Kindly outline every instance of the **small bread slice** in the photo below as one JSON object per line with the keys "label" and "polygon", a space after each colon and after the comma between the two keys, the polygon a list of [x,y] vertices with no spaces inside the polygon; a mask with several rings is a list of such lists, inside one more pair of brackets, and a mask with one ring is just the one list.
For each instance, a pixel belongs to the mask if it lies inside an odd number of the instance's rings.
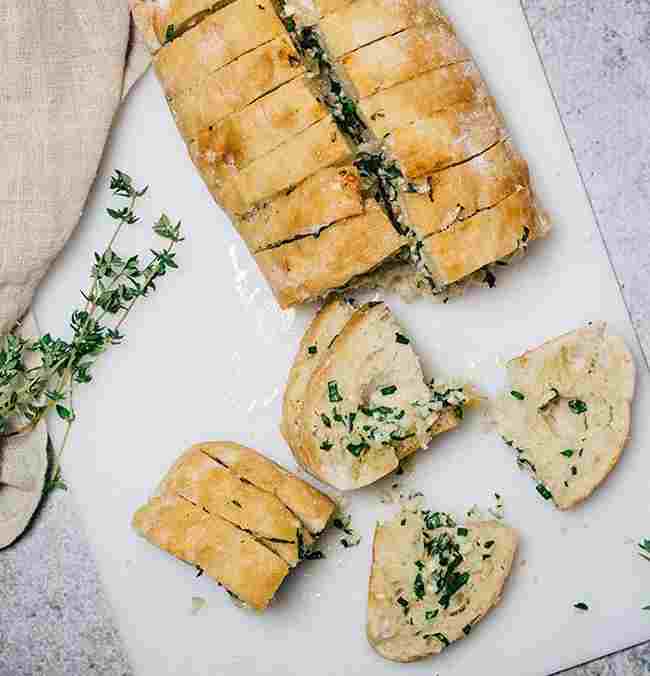
{"label": "small bread slice", "polygon": [[322,298],[331,291],[345,286],[355,277],[368,273],[399,252],[408,242],[395,229],[377,203],[369,201],[366,205],[367,211],[361,215],[345,219],[326,228],[317,236],[308,236],[283,245],[260,252],[254,258],[269,283],[280,306],[286,308],[310,300]]}
{"label": "small bread slice", "polygon": [[363,214],[365,208],[358,171],[352,164],[339,167],[331,167],[320,170],[294,188],[257,207],[237,221],[237,229],[253,254],[306,235],[316,235],[325,227],[339,221]]}
{"label": "small bread slice", "polygon": [[211,514],[182,497],[170,494],[159,497],[154,497],[133,516],[133,528],[150,542],[180,559],[200,568],[245,603],[258,610],[266,608],[289,571],[289,566],[277,555],[253,537],[222,518]]}
{"label": "small bread slice", "polygon": [[509,446],[516,450],[518,463],[532,472],[538,483],[538,493],[562,510],[573,508],[587,498],[606,478],[618,462],[629,436],[632,401],[635,389],[636,371],[632,355],[622,338],[608,334],[605,323],[597,323],[555,339],[509,362],[507,369],[510,387],[497,400],[495,410],[498,431]]}
{"label": "small bread slice", "polygon": [[[308,333],[307,342],[325,328],[324,335],[339,331],[332,340],[313,368],[305,365],[301,353],[291,374],[285,402],[283,431],[297,461],[309,472],[323,481],[341,490],[355,489],[371,484],[397,468],[401,459],[426,446],[434,434],[453,428],[459,423],[453,404],[445,405],[425,383],[419,361],[402,329],[384,303],[371,303],[357,309],[346,322],[346,310],[339,305],[326,304],[322,320],[317,320]],[[461,405],[467,400],[460,389],[455,392],[454,404]]]}
{"label": "small bread slice", "polygon": [[152,59],[157,74],[168,98],[173,98],[189,88],[198,86],[213,72],[233,61],[242,55],[277,37],[286,33],[282,23],[273,8],[271,0],[239,0],[208,16],[198,25],[163,47]]}
{"label": "small bread slice", "polygon": [[179,130],[187,143],[196,138],[200,131],[241,110],[254,101],[294,78],[305,74],[305,70],[289,37],[281,36],[238,58],[217,71],[210,74],[200,86],[192,87],[173,99],[169,103]]}
{"label": "small bread slice", "polygon": [[133,521],[134,528],[151,542],[193,565],[199,566],[243,601],[259,609],[265,608],[289,570],[308,557],[316,536],[326,527],[336,507],[328,497],[255,451],[229,442],[213,442],[194,445],[175,462],[148,503],[137,512]]}
{"label": "small bread slice", "polygon": [[374,539],[372,567],[369,586],[367,633],[369,642],[382,657],[397,662],[411,662],[440,652],[448,645],[470,634],[473,627],[499,602],[516,554],[518,539],[514,530],[496,521],[473,522],[457,528],[446,514],[405,509],[391,521],[377,526]]}
{"label": "small bread slice", "polygon": [[420,253],[432,278],[437,286],[443,287],[460,280],[487,265],[504,258],[513,253],[530,241],[536,239],[542,227],[539,221],[539,215],[529,189],[525,188],[516,191],[491,209],[480,211],[470,218],[456,222],[446,229],[429,237],[423,241]]}
{"label": "small bread slice", "polygon": [[471,56],[467,49],[459,42],[449,22],[442,20],[422,26],[416,26],[368,45],[344,56],[340,61],[348,78],[355,87],[360,99],[364,99],[380,91],[389,89],[395,85],[412,79],[423,73],[454,64],[469,60]]}

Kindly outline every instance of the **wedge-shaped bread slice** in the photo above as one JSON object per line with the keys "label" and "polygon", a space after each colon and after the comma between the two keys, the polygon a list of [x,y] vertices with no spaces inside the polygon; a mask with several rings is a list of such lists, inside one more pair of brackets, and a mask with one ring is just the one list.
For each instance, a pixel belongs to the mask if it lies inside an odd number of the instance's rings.
{"label": "wedge-shaped bread slice", "polygon": [[281,85],[306,72],[291,41],[286,35],[275,39],[242,56],[209,75],[199,86],[192,87],[169,102],[179,130],[187,142],[194,140],[200,131],[241,110],[254,101]]}
{"label": "wedge-shaped bread slice", "polygon": [[340,61],[348,78],[355,88],[360,99],[364,99],[380,91],[389,89],[395,85],[412,79],[429,71],[465,61],[471,58],[469,52],[458,40],[450,24],[445,20],[440,20],[430,24],[413,27],[370,44],[342,57]]}
{"label": "wedge-shaped bread slice", "polygon": [[290,375],[285,400],[283,432],[298,462],[316,477],[341,490],[360,488],[376,481],[397,468],[400,460],[428,444],[432,436],[458,425],[458,408],[468,400],[461,388],[433,391],[425,382],[419,362],[403,330],[383,303],[367,304],[350,314],[341,300],[326,304],[303,340],[316,346],[313,363],[305,362],[303,345]]}
{"label": "wedge-shaped bread slice", "polygon": [[608,334],[605,324],[599,323],[562,336],[520,356],[508,363],[509,390],[499,397],[495,410],[498,429],[505,441],[516,450],[518,463],[532,472],[538,483],[538,492],[547,500],[551,499],[559,509],[570,509],[586,499],[606,478],[618,462],[629,436],[632,400],[635,388],[635,367],[632,355],[622,338]]}
{"label": "wedge-shaped bread slice", "polygon": [[201,23],[161,49],[153,58],[154,67],[167,96],[172,98],[192,87],[200,86],[211,74],[242,55],[279,36],[287,34],[282,23],[276,14],[270,0],[238,0],[205,18]]}
{"label": "wedge-shaped bread slice", "polygon": [[324,35],[331,55],[336,58],[377,40],[415,25],[422,25],[441,20],[440,12],[435,1],[423,2],[419,0],[402,0],[398,2],[391,0],[358,0],[326,16],[320,23],[320,29]]}
{"label": "wedge-shaped bread slice", "polygon": [[[481,99],[487,98],[487,90],[478,69],[472,62],[464,62],[444,68],[433,70],[377,94],[362,101],[360,107],[364,114],[372,123],[373,132],[380,138],[393,129],[396,124],[403,125],[432,116],[446,109],[464,102],[478,103]],[[399,109],[399,116],[394,113]]]}
{"label": "wedge-shaped bread slice", "polygon": [[326,496],[253,450],[226,442],[196,444],[178,459],[161,482],[155,495],[134,517],[134,527],[150,541],[180,558],[200,567],[242,600],[256,608],[265,608],[289,570],[309,555],[316,534],[325,528],[334,510],[334,503]]}
{"label": "wedge-shaped bread slice", "polygon": [[499,602],[516,553],[518,539],[515,531],[496,521],[473,522],[457,528],[446,514],[405,509],[391,521],[377,527],[374,540],[372,568],[369,586],[367,634],[370,644],[384,658],[399,662],[410,662],[441,652],[447,645],[468,635],[476,624]]}
{"label": "wedge-shaped bread slice", "polygon": [[468,219],[456,222],[443,231],[433,235],[423,241],[420,254],[432,278],[438,286],[446,286],[462,279],[489,264],[506,257],[537,237],[540,228],[537,211],[528,188],[518,190],[492,208],[478,213]]}
{"label": "wedge-shaped bread slice", "polygon": [[419,237],[424,239],[431,235],[445,230],[457,222],[473,217],[476,213],[493,207],[518,190],[526,188],[530,182],[527,164],[516,150],[509,139],[494,146],[481,155],[462,164],[454,166],[434,174],[425,180],[422,192],[404,193],[403,197],[409,216],[409,221]]}
{"label": "wedge-shaped bread slice", "polygon": [[257,253],[265,249],[285,243],[305,235],[316,235],[324,228],[336,222],[355,216],[363,215],[365,208],[365,201],[362,195],[360,178],[355,166],[348,165],[341,167],[333,167],[320,170],[297,186],[252,210],[236,222],[237,229],[253,253]]}
{"label": "wedge-shaped bread slice", "polygon": [[289,567],[282,559],[252,536],[225,520],[209,513],[182,497],[170,494],[159,497],[155,497],[137,511],[133,520],[134,529],[149,541],[180,559],[200,568],[243,601],[259,611],[266,608],[289,571]]}
{"label": "wedge-shaped bread slice", "polygon": [[271,287],[280,306],[284,308],[327,295],[331,290],[344,287],[357,276],[370,272],[400,251],[408,242],[397,232],[379,206],[369,201],[364,214],[343,220],[322,231],[317,237],[309,236],[256,254],[256,261]]}
{"label": "wedge-shaped bread slice", "polygon": [[314,373],[326,357],[332,344],[354,313],[355,309],[351,302],[335,296],[326,303],[315,316],[303,338],[290,372],[284,396],[281,429],[284,438],[291,447],[299,441],[305,394],[310,381]]}
{"label": "wedge-shaped bread slice", "polygon": [[330,115],[292,137],[286,142],[240,169],[232,164],[209,164],[210,154],[201,158],[199,168],[202,176],[211,192],[229,212],[241,216],[257,205],[300,183],[321,169],[351,161],[350,149]]}

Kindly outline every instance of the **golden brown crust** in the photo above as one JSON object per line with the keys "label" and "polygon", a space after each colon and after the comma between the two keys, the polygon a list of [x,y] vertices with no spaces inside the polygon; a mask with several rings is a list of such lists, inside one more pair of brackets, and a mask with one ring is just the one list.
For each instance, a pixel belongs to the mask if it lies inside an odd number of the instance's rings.
{"label": "golden brown crust", "polygon": [[326,108],[318,101],[312,92],[307,78],[299,77],[282,86],[238,112],[200,132],[195,140],[190,143],[190,154],[194,162],[200,170],[207,171],[212,167],[223,165],[240,169],[276,148],[328,115]]}
{"label": "golden brown crust", "polygon": [[432,234],[445,230],[458,221],[470,218],[480,211],[491,208],[516,191],[529,186],[530,180],[527,164],[516,150],[510,140],[506,140],[470,161],[441,171],[427,178],[427,193],[404,193],[403,199],[407,209],[410,223],[420,238],[425,238]]}
{"label": "golden brown crust", "polygon": [[522,242],[534,238],[536,218],[534,207],[529,189],[520,189],[491,209],[480,212],[466,220],[457,222],[447,229],[424,240],[422,252],[425,261],[435,281],[442,285],[450,284],[465,277],[488,264],[503,258],[517,250]]}
{"label": "golden brown crust", "polygon": [[330,290],[342,287],[354,277],[368,272],[399,251],[406,242],[395,230],[379,207],[370,203],[366,214],[344,220],[323,231],[318,238],[309,236],[281,246],[258,253],[256,260],[272,289],[281,307],[286,308],[296,304],[321,297]]}
{"label": "golden brown crust", "polygon": [[262,610],[266,608],[289,571],[287,564],[269,549],[249,535],[220,517],[208,514],[204,510],[179,496],[167,495],[163,497],[155,497],[137,511],[133,519],[133,527],[146,539],[180,559],[200,568],[253,608]]}
{"label": "golden brown crust", "polygon": [[257,205],[281,192],[301,183],[320,169],[350,161],[351,151],[332,119],[328,116],[291,138],[285,143],[240,169],[233,165],[227,164],[216,165],[207,163],[209,156],[200,158],[199,170],[210,191],[220,203],[232,214],[242,215]]}
{"label": "golden brown crust", "polygon": [[483,152],[507,136],[500,117],[490,98],[476,103],[464,102],[435,114],[428,118],[409,122],[404,126],[400,125],[400,110],[385,111],[385,116],[382,120],[382,124],[393,129],[387,140],[387,146],[399,162],[405,175],[410,178],[415,178],[462,162]]}
{"label": "golden brown crust", "polygon": [[456,37],[453,28],[445,20],[426,25],[413,27],[370,44],[343,57],[341,63],[348,78],[354,86],[360,99],[366,98],[380,91],[389,89],[395,85],[409,80],[429,71],[465,61],[471,58],[469,53]]}
{"label": "golden brown crust", "polygon": [[208,16],[198,25],[163,47],[152,59],[156,72],[168,98],[173,98],[188,89],[198,86],[214,72],[242,55],[279,36],[287,34],[270,0],[239,0],[217,12]]}
{"label": "golden brown crust", "polygon": [[287,194],[281,194],[247,214],[236,222],[236,227],[252,252],[257,253],[265,249],[303,235],[316,234],[324,227],[341,220],[362,214],[365,209],[358,172],[353,165],[323,169],[308,178]]}
{"label": "golden brown crust", "polygon": [[318,534],[325,528],[335,509],[335,503],[327,496],[259,453],[251,449],[232,442],[203,442],[193,447],[222,463],[237,476],[274,495],[280,500],[301,520],[311,533]]}
{"label": "golden brown crust", "polygon": [[191,88],[171,101],[170,105],[180,132],[188,143],[202,130],[239,111],[277,87],[305,73],[305,71],[289,38],[285,36],[277,38],[244,55],[208,76],[200,86]]}
{"label": "golden brown crust", "polygon": [[356,1],[329,15],[320,22],[320,29],[325,37],[330,53],[337,58],[383,37],[396,33],[414,25],[421,25],[440,19],[440,13],[435,0],[356,0]]}
{"label": "golden brown crust", "polygon": [[368,120],[375,135],[380,138],[397,127],[402,127],[436,115],[442,111],[464,103],[476,106],[487,97],[487,91],[480,73],[472,62],[465,62],[434,70],[383,91],[361,102],[360,108]]}

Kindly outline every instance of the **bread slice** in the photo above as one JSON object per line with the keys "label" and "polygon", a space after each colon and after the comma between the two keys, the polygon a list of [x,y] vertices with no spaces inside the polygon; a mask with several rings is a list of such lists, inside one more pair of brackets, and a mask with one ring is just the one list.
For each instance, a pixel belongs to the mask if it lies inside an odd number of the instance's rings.
{"label": "bread slice", "polygon": [[137,512],[133,521],[134,528],[151,542],[193,565],[200,567],[243,601],[258,609],[266,607],[289,570],[309,555],[315,536],[325,528],[334,511],[334,503],[326,496],[253,450],[226,442],[198,444],[187,451],[175,462],[148,503]]}
{"label": "bread slice", "polygon": [[606,478],[618,462],[629,436],[632,400],[635,388],[635,367],[633,358],[623,339],[608,333],[605,324],[597,323],[557,338],[508,362],[509,389],[498,398],[495,409],[497,427],[504,440],[516,451],[519,464],[531,471],[537,482],[538,493],[562,510],[573,508],[586,499]]}
{"label": "bread slice", "polygon": [[463,527],[456,527],[447,515],[425,511],[405,509],[390,522],[377,526],[374,539],[372,567],[369,586],[367,634],[369,642],[382,657],[397,662],[410,662],[441,652],[448,644],[468,636],[475,625],[499,602],[516,554],[518,539],[514,530],[496,521],[472,522]]}
{"label": "bread slice", "polygon": [[[343,301],[335,300],[325,306],[308,331],[291,372],[286,393],[282,429],[296,459],[308,471],[323,481],[341,490],[360,488],[376,481],[397,468],[401,459],[426,446],[434,435],[455,427],[459,420],[456,406],[461,406],[468,400],[462,389],[433,390],[425,383],[419,361],[403,331],[384,303],[370,303],[351,313]],[[305,358],[304,351],[316,346],[312,361]]]}

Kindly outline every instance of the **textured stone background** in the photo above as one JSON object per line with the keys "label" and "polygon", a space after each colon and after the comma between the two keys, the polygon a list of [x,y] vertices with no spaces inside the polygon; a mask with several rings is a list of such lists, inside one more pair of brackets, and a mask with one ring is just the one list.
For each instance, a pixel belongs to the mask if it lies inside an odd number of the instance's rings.
{"label": "textured stone background", "polygon": [[[650,0],[522,0],[524,5],[602,231],[646,354],[650,356],[650,243],[647,213],[650,197]],[[46,505],[35,526],[18,545],[0,555],[0,676],[78,676],[90,674],[118,676],[132,675],[80,524],[72,492],[55,494]],[[650,673],[650,644],[568,671],[569,676],[637,676]]]}

